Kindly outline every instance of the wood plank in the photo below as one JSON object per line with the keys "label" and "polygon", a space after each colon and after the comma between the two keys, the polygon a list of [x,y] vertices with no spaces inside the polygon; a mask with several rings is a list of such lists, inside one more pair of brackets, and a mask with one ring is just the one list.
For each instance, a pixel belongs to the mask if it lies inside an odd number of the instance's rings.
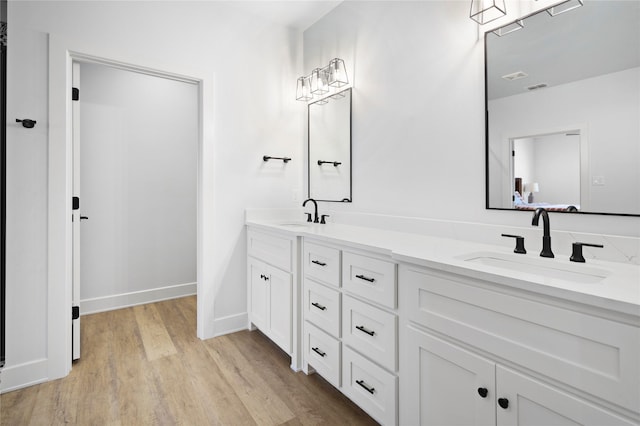
{"label": "wood plank", "polygon": [[168,333],[164,323],[154,303],[145,305],[140,305],[133,308],[147,358],[150,362],[166,356],[175,355],[177,351]]}
{"label": "wood plank", "polygon": [[[0,395],[0,424],[15,425],[89,424],[132,425],[173,425],[178,424],[237,425],[273,424],[302,425],[333,424],[375,424],[375,422],[337,390],[317,375],[308,376],[289,370],[290,358],[261,333],[245,331],[205,341],[196,338],[196,297],[188,297],[146,306],[82,316],[82,359],[73,363],[73,370],[66,378]],[[145,345],[145,338],[156,343]]]}
{"label": "wood plank", "polygon": [[227,336],[220,337],[206,341],[206,347],[214,361],[218,364],[230,385],[239,397],[257,424],[264,425],[277,425],[288,421],[294,418],[294,414],[273,390],[260,374],[256,371],[255,366],[248,362],[244,356],[235,345],[232,339]]}

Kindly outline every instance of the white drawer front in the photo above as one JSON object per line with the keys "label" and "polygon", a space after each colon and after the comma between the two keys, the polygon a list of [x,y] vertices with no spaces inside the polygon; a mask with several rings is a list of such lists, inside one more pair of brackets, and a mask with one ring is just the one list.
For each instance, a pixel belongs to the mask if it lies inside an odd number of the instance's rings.
{"label": "white drawer front", "polygon": [[312,277],[325,283],[336,287],[340,287],[340,251],[337,249],[311,243],[305,241],[304,246],[303,262],[305,275]]}
{"label": "white drawer front", "polygon": [[343,392],[376,420],[384,425],[397,425],[397,378],[363,357],[348,347],[343,347],[343,354],[342,377]]}
{"label": "white drawer front", "polygon": [[343,287],[348,291],[393,309],[397,307],[396,286],[396,265],[395,263],[343,251],[343,260],[342,277]]}
{"label": "white drawer front", "polygon": [[640,388],[637,381],[640,376],[640,328],[552,305],[505,294],[475,285],[469,278],[430,271],[407,265],[400,269],[401,304],[407,309],[409,320],[435,330],[543,374],[636,412],[640,412]]}
{"label": "white drawer front", "polygon": [[247,235],[247,249],[248,255],[252,256],[274,266],[289,272],[292,271],[292,249],[293,241],[289,239],[249,229]]}
{"label": "white drawer front", "polygon": [[364,355],[391,371],[396,371],[397,365],[397,317],[378,308],[345,295],[343,299],[343,317],[342,330],[344,342]]}
{"label": "white drawer front", "polygon": [[336,339],[330,336],[306,321],[304,325],[305,329],[304,344],[305,357],[309,365],[315,369],[315,371],[337,388],[340,387],[341,372],[340,368],[341,354],[340,350],[341,346],[340,342]]}
{"label": "white drawer front", "polygon": [[341,315],[340,294],[337,290],[332,289],[305,278],[304,283],[304,318],[335,337],[340,337],[340,319]]}

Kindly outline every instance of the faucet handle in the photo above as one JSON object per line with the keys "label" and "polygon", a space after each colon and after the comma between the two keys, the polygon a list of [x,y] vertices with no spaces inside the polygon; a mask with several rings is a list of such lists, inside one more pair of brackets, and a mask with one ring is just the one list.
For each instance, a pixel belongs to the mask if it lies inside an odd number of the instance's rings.
{"label": "faucet handle", "polygon": [[584,246],[602,248],[605,246],[598,244],[584,243],[580,242],[576,242],[572,244],[572,254],[569,261],[575,262],[584,263],[585,259],[583,256],[582,247]]}
{"label": "faucet handle", "polygon": [[513,253],[526,254],[526,250],[524,246],[524,238],[523,236],[507,234],[502,234],[500,235],[504,237],[515,238],[516,242],[516,246]]}
{"label": "faucet handle", "polygon": [[305,213],[307,217],[306,221],[308,222],[312,222],[312,214],[310,213]]}
{"label": "faucet handle", "polygon": [[321,218],[320,223],[322,224],[326,224],[326,217],[330,217],[331,216],[327,214],[323,214],[322,216],[321,214]]}

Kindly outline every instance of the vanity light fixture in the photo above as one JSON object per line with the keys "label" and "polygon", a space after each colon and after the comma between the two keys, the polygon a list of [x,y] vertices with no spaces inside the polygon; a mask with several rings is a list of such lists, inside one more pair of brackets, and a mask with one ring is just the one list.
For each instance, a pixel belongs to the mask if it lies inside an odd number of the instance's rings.
{"label": "vanity light fixture", "polygon": [[505,35],[519,30],[523,28],[524,26],[523,20],[517,20],[515,21],[492,31],[495,35],[501,37]]}
{"label": "vanity light fixture", "polygon": [[482,25],[502,17],[506,15],[505,0],[472,0],[470,14],[470,18],[479,24]]}
{"label": "vanity light fixture", "polygon": [[335,90],[349,83],[343,59],[335,58],[330,61],[328,65],[322,68],[317,68],[312,71],[310,75],[299,77],[297,81],[296,100],[308,102],[317,96],[321,98],[314,103],[325,104],[329,101],[326,99],[329,97],[336,99],[344,96],[344,94]]}
{"label": "vanity light fixture", "polygon": [[314,98],[311,92],[311,87],[310,76],[304,76],[299,78],[298,78],[297,82],[296,99],[302,101],[308,101]]}
{"label": "vanity light fixture", "polygon": [[569,0],[554,6],[550,7],[546,10],[549,15],[553,17],[558,15],[575,9],[579,7],[583,6],[583,0]]}
{"label": "vanity light fixture", "polygon": [[311,93],[314,95],[322,95],[328,93],[329,89],[328,76],[328,68],[326,67],[323,69],[317,68],[312,71],[310,80],[311,82]]}

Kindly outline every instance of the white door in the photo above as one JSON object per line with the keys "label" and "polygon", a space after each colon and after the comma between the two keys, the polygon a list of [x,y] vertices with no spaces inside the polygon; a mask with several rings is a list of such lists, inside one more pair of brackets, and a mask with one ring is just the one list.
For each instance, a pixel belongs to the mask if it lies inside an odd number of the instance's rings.
{"label": "white door", "polygon": [[[73,224],[72,228],[73,232],[73,246],[72,303],[73,309],[72,332],[72,360],[80,359],[80,319],[79,315],[80,301],[80,240],[81,220],[85,217],[81,215],[80,192],[80,101],[72,100],[73,158],[73,211],[72,215]],[[76,89],[79,89],[80,75],[80,64],[74,61],[72,71],[72,84],[74,88],[73,98],[76,99]]]}

